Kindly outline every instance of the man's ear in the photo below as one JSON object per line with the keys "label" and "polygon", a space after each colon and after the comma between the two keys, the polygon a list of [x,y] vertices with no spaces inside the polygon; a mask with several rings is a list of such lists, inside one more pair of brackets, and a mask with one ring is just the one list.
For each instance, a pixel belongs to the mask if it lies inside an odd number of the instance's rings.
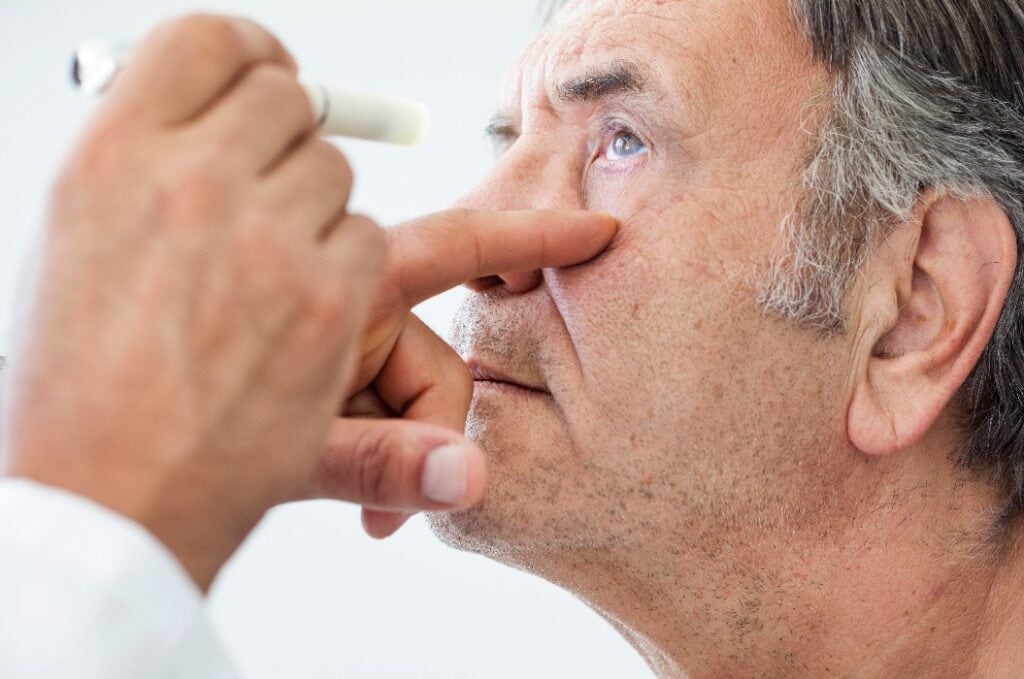
{"label": "man's ear", "polygon": [[897,227],[867,260],[858,298],[847,427],[850,440],[861,452],[876,455],[893,454],[919,443],[971,373],[992,336],[1013,279],[1017,261],[1017,239],[1007,215],[995,201],[987,198],[961,199],[928,193],[921,197],[912,220]]}

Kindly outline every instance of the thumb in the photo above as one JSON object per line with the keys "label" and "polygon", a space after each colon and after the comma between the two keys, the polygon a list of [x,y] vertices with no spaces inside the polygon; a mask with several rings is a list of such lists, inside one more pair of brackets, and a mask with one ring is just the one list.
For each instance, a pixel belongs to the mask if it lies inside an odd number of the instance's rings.
{"label": "thumb", "polygon": [[352,502],[372,509],[408,512],[423,510],[440,511],[470,507],[482,499],[486,478],[486,467],[482,451],[455,432],[437,425],[398,419],[381,420],[337,419],[330,430],[325,448],[317,465],[307,499],[326,498]]}

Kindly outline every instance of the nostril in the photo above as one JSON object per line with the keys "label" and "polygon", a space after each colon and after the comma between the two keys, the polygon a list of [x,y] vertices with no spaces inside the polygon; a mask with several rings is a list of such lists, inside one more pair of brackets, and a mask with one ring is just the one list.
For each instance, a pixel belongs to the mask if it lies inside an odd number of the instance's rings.
{"label": "nostril", "polygon": [[503,282],[501,278],[497,276],[486,276],[469,281],[464,286],[474,292],[481,293],[503,284]]}
{"label": "nostril", "polygon": [[481,293],[493,290],[493,289],[503,287],[508,294],[525,294],[537,288],[543,280],[543,274],[538,270],[527,272],[509,273],[492,276],[488,276],[475,279],[464,285],[473,292]]}
{"label": "nostril", "polygon": [[523,294],[531,291],[540,285],[543,279],[541,272],[538,269],[533,271],[501,274],[500,279],[509,292],[516,294]]}

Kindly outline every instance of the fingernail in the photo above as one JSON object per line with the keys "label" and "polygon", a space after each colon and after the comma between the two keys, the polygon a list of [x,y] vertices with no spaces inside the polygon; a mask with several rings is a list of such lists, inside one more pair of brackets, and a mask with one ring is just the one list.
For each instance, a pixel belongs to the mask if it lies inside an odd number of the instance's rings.
{"label": "fingernail", "polygon": [[430,452],[426,460],[422,476],[422,493],[428,500],[447,505],[458,505],[465,501],[468,477],[468,449],[464,446],[450,444],[437,448]]}

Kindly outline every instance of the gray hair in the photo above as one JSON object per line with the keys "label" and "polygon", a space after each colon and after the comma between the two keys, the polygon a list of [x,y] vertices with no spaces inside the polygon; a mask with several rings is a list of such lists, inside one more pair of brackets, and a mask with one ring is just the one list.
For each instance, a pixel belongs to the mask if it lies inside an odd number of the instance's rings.
{"label": "gray hair", "polygon": [[[958,454],[960,464],[988,475],[1009,494],[1007,516],[1024,508],[1024,253],[1020,244],[1024,243],[1024,3],[1020,0],[790,0],[795,18],[804,29],[815,57],[834,75],[830,115],[803,170],[801,196],[791,218],[785,222],[783,254],[773,263],[758,298],[765,309],[830,334],[845,330],[844,300],[868,253],[893,227],[908,220],[924,189],[955,196],[992,198],[1005,210],[1017,234],[1019,267],[993,337],[958,396],[956,406],[967,441]],[[568,0],[552,0],[545,5],[549,16]]]}

